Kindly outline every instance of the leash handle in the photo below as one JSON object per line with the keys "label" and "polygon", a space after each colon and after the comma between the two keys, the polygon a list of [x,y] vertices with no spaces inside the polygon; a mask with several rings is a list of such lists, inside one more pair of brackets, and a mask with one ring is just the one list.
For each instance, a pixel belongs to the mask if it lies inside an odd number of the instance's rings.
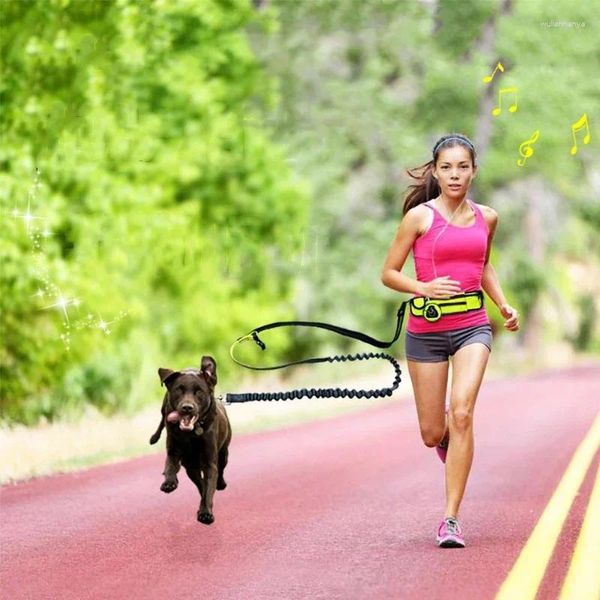
{"label": "leash handle", "polygon": [[283,321],[275,322],[257,327],[247,334],[238,338],[230,347],[230,355],[233,361],[243,367],[255,370],[273,370],[299,364],[324,362],[328,361],[330,357],[315,357],[267,367],[256,367],[242,362],[235,358],[233,354],[233,349],[237,344],[251,339],[264,351],[266,347],[265,343],[259,338],[258,333],[267,330],[285,326],[294,326],[313,327],[325,329],[347,337],[353,338],[379,348],[387,348],[397,341],[400,335],[407,306],[409,302],[408,300],[402,303],[397,313],[397,321],[396,330],[392,340],[388,342],[382,341],[360,332],[336,326],[328,323],[305,321]]}

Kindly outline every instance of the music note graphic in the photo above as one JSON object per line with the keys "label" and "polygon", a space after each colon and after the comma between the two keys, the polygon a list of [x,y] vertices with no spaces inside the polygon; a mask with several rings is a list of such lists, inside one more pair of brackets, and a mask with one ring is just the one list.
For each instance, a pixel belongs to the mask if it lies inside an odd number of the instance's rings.
{"label": "music note graphic", "polygon": [[524,158],[517,161],[518,166],[524,166],[526,159],[530,157],[534,154],[534,150],[531,146],[539,139],[540,131],[536,130],[533,134],[530,139],[520,144],[519,148],[519,152]]}
{"label": "music note graphic", "polygon": [[495,74],[498,69],[502,72],[504,72],[504,68],[502,64],[498,61],[497,65],[492,74],[487,76],[483,77],[483,83],[487,83],[491,82]]}
{"label": "music note graphic", "polygon": [[583,139],[583,143],[587,145],[591,139],[591,135],[589,129],[589,125],[587,119],[587,115],[585,112],[580,119],[571,125],[574,143],[570,151],[571,155],[575,155],[578,149],[577,144],[575,133],[585,127],[587,132]]}
{"label": "music note graphic", "polygon": [[492,112],[493,115],[496,116],[500,114],[502,109],[501,107],[502,103],[502,94],[509,93],[514,93],[515,97],[514,98],[514,103],[508,109],[509,112],[513,113],[517,111],[517,94],[518,90],[516,86],[505,88],[500,89],[499,94],[499,106],[493,109]]}

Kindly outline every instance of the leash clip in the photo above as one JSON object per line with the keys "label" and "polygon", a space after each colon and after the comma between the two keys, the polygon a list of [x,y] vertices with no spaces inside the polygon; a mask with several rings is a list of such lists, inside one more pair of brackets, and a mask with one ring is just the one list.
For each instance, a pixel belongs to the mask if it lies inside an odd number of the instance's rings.
{"label": "leash clip", "polygon": [[251,333],[245,335],[238,338],[235,343],[240,343],[250,339],[254,340],[259,347],[263,350],[265,350],[266,346],[258,336],[257,332],[256,331],[252,331]]}
{"label": "leash clip", "polygon": [[256,331],[253,331],[251,334],[252,338],[256,343],[263,351],[266,349],[266,345],[260,339]]}

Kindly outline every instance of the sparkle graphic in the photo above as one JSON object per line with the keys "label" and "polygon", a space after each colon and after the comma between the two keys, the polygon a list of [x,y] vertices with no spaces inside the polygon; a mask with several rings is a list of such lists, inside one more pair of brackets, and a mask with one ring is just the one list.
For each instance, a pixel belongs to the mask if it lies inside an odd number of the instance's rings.
{"label": "sparkle graphic", "polygon": [[228,277],[230,274],[230,248],[231,240],[230,229],[228,225],[226,227],[226,235],[225,258],[225,277]]}
{"label": "sparkle graphic", "polygon": [[304,267],[305,258],[306,242],[306,230],[304,230],[302,238],[302,247],[300,263],[300,268],[303,269]]}
{"label": "sparkle graphic", "polygon": [[99,319],[96,324],[96,327],[101,330],[107,335],[111,334],[110,333],[109,325],[117,321],[114,320],[109,322],[104,321],[104,320],[99,314]]}
{"label": "sparkle graphic", "polygon": [[318,255],[318,245],[319,241],[318,236],[318,232],[315,232],[314,251],[314,264],[315,268],[317,268],[319,260]]}
{"label": "sparkle graphic", "polygon": [[58,308],[62,310],[64,314],[66,323],[69,323],[69,316],[67,311],[67,307],[71,305],[78,307],[80,303],[79,299],[75,298],[71,299],[66,298],[60,293],[57,302],[43,308],[47,309],[54,308]]}
{"label": "sparkle graphic", "polygon": [[101,314],[97,314],[97,319],[90,313],[87,314],[85,319],[81,319],[73,324],[76,329],[99,329],[106,335],[110,335],[111,332],[110,325],[119,321],[125,317],[128,313],[127,311],[120,311],[116,318],[110,321],[105,321]]}
{"label": "sparkle graphic", "polygon": [[306,267],[311,267],[315,270],[318,266],[319,256],[319,229],[311,226],[304,230],[302,234],[302,241],[299,262],[300,269],[304,269]]}
{"label": "sparkle graphic", "polygon": [[33,265],[33,272],[39,283],[36,292],[30,296],[46,304],[40,309],[47,310],[54,309],[62,313],[63,321],[63,331],[60,336],[66,350],[70,351],[71,333],[72,329],[80,330],[85,329],[91,330],[98,329],[108,336],[111,332],[110,326],[123,318],[129,313],[122,311],[111,321],[105,321],[99,314],[96,319],[89,311],[86,318],[77,318],[73,311],[78,312],[82,302],[80,298],[67,296],[50,279],[49,270],[42,243],[54,235],[43,217],[36,216],[32,210],[32,200],[35,205],[37,191],[43,186],[40,180],[41,171],[36,168],[34,181],[28,192],[26,213],[21,212],[16,204],[10,214],[13,218],[22,220],[28,237],[32,245],[31,261]]}
{"label": "sparkle graphic", "polygon": [[19,213],[16,209],[13,209],[12,214],[13,217],[23,219],[26,227],[27,234],[30,235],[32,221],[37,220],[43,220],[43,218],[34,216],[31,212],[30,204],[32,200],[28,199],[27,213]]}

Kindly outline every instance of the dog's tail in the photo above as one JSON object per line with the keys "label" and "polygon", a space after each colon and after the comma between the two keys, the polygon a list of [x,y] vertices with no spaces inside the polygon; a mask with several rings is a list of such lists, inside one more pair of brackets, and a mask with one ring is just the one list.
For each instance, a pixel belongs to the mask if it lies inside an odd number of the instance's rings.
{"label": "dog's tail", "polygon": [[155,433],[151,436],[150,441],[151,445],[156,443],[160,438],[162,431],[164,427],[164,418],[161,418],[161,420],[157,429]]}

